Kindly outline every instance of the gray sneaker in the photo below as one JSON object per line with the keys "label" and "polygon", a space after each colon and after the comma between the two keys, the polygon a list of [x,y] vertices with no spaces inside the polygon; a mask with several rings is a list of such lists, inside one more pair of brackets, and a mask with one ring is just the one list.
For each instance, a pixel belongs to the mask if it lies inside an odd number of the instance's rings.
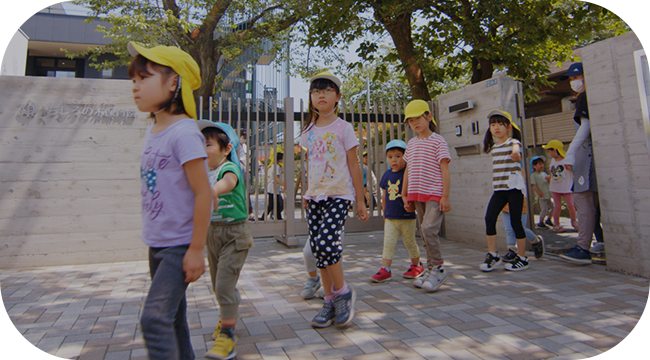
{"label": "gray sneaker", "polygon": [[308,280],[300,294],[301,297],[306,300],[310,299],[314,297],[321,286],[321,280],[320,276],[317,276],[316,279],[310,278]]}
{"label": "gray sneaker", "polygon": [[422,285],[425,280],[429,277],[430,272],[427,268],[422,275],[413,282],[413,285],[417,288],[422,288]]}
{"label": "gray sneaker", "polygon": [[592,246],[590,247],[589,251],[592,253],[596,254],[600,254],[605,252],[605,246],[603,242],[594,242]]}
{"label": "gray sneaker", "polygon": [[422,283],[422,288],[427,292],[432,292],[437,291],[442,284],[447,280],[448,276],[444,269],[442,265],[438,265],[432,269],[429,275],[426,280]]}
{"label": "gray sneaker", "polygon": [[338,327],[342,327],[346,325],[353,319],[355,312],[354,308],[354,304],[356,299],[356,292],[348,283],[349,290],[348,292],[335,297],[334,299],[335,313],[335,322]]}
{"label": "gray sneaker", "polygon": [[327,301],[323,303],[323,307],[319,313],[313,319],[311,323],[312,326],[318,328],[325,328],[330,326],[333,322],[335,318],[334,301]]}

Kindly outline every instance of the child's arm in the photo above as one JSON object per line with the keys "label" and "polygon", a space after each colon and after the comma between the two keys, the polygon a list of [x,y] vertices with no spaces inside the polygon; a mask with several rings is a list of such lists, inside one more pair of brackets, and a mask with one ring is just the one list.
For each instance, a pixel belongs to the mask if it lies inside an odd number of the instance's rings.
{"label": "child's arm", "polygon": [[387,191],[383,189],[382,190],[382,215],[383,213],[385,218],[385,207],[387,198],[386,195]]}
{"label": "child's arm", "polygon": [[448,166],[450,159],[442,159],[440,165],[442,177],[443,185],[443,193],[440,201],[439,208],[440,212],[449,212],[451,209],[449,200],[450,186],[450,175]]}
{"label": "child's arm", "polygon": [[518,162],[521,160],[520,149],[520,145],[518,144],[513,144],[513,148],[512,152],[510,156],[513,161]]}
{"label": "child's arm", "polygon": [[304,196],[307,192],[308,188],[308,182],[309,176],[308,178],[309,160],[309,153],[305,151],[305,163],[304,167],[305,175],[307,181],[305,181],[304,188],[301,194],[302,202],[304,210],[305,209],[307,209],[308,205],[308,201],[304,197]]}
{"label": "child's arm", "polygon": [[213,209],[216,211],[218,208],[218,196],[225,194],[231,191],[236,187],[238,180],[237,176],[232,172],[229,171],[224,174],[223,178],[215,183],[212,187],[213,204]]}
{"label": "child's arm", "polygon": [[539,190],[535,184],[532,184],[532,187],[534,191],[538,194],[538,196],[540,199],[543,198],[543,193]]}
{"label": "child's arm", "polygon": [[183,270],[186,277],[185,282],[190,283],[196,281],[205,271],[205,266],[203,252],[205,246],[210,219],[210,207],[212,191],[208,180],[208,176],[203,158],[187,161],[183,166],[185,172],[190,186],[194,194],[193,229],[191,242],[187,251],[183,259]]}
{"label": "child's arm", "polygon": [[347,161],[348,166],[352,179],[356,195],[358,218],[365,222],[369,219],[369,215],[366,208],[364,200],[363,178],[362,177],[361,171],[359,168],[358,158],[356,152],[357,148],[356,146],[346,151]]}
{"label": "child's arm", "polygon": [[404,171],[402,190],[402,198],[406,212],[414,212],[414,204],[413,202],[409,202],[407,201],[408,197],[408,164],[406,164]]}

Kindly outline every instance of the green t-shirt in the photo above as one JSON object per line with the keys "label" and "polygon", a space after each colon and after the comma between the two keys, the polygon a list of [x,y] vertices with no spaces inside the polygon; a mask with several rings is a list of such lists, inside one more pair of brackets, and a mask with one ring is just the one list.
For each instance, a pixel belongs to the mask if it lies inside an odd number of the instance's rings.
{"label": "green t-shirt", "polygon": [[245,185],[243,181],[239,168],[232,161],[227,161],[215,170],[209,172],[210,185],[213,186],[218,181],[222,179],[227,172],[231,172],[235,174],[238,180],[234,189],[226,194],[220,195],[218,199],[219,203],[218,210],[213,212],[211,218],[211,222],[223,222],[228,223],[247,219],[247,203],[245,199],[246,193]]}
{"label": "green t-shirt", "polygon": [[[535,185],[537,188],[543,195],[542,199],[550,199],[549,182],[545,179],[548,175],[543,171],[539,173],[534,171],[531,176],[531,185]],[[536,197],[538,196],[537,192],[533,191]]]}

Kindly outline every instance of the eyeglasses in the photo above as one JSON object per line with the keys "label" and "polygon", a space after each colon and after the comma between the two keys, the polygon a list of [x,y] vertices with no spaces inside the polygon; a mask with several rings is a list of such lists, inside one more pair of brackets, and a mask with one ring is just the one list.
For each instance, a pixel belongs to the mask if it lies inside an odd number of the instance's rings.
{"label": "eyeglasses", "polygon": [[328,88],[320,90],[318,89],[314,89],[309,92],[312,94],[318,95],[322,92],[324,94],[331,94],[336,92],[335,89],[331,88],[328,87]]}

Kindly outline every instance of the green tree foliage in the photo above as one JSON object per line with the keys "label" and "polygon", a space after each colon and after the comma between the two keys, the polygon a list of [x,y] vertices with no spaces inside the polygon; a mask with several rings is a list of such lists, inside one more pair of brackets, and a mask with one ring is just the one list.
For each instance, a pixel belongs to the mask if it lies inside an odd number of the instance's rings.
{"label": "green tree foliage", "polygon": [[326,48],[351,43],[369,35],[380,36],[388,34],[396,51],[381,55],[376,39],[362,41],[356,49],[357,54],[366,61],[378,59],[380,63],[397,60],[408,81],[413,98],[429,100],[445,87],[433,85],[468,76],[472,84],[491,78],[496,71],[503,71],[524,83],[526,94],[530,99],[541,85],[550,85],[547,79],[549,68],[559,62],[576,60],[572,55],[572,50],[581,45],[627,32],[630,28],[614,14],[599,6],[585,2],[570,0],[414,0],[394,1],[390,0],[318,0],[313,3],[314,17],[307,20],[305,44]]}
{"label": "green tree foliage", "polygon": [[[206,98],[214,93],[223,77],[220,72],[226,64],[236,59],[248,49],[260,50],[263,38],[270,41],[276,46],[265,53],[273,56],[280,46],[287,30],[304,16],[305,6],[300,0],[105,0],[75,0],[75,4],[90,8],[91,13],[88,22],[98,19],[106,20],[111,26],[99,26],[98,30],[106,37],[112,38],[112,43],[102,47],[91,47],[88,51],[79,53],[69,53],[68,56],[88,56],[97,69],[109,69],[119,65],[127,65],[131,58],[126,49],[126,44],[130,41],[136,41],[146,46],[163,45],[175,45],[187,52],[196,60],[201,70],[202,83],[195,95]],[[99,57],[104,54],[116,54],[119,60],[99,62]]]}

